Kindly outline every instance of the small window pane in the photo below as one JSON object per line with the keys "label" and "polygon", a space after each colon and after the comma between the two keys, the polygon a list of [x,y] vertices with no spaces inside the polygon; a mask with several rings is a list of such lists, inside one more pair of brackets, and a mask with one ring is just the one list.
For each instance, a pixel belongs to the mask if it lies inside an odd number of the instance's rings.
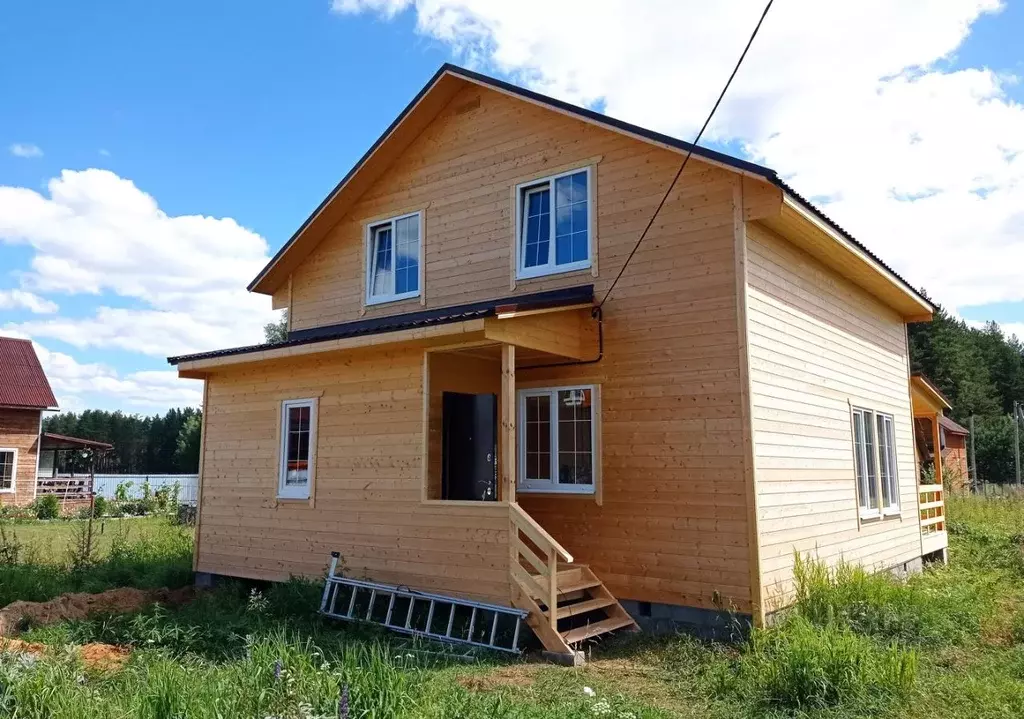
{"label": "small window pane", "polygon": [[311,407],[307,405],[289,407],[286,431],[287,441],[286,450],[287,462],[284,481],[286,487],[304,486],[309,480],[310,435]]}
{"label": "small window pane", "polygon": [[556,201],[556,265],[585,261],[589,257],[587,215],[587,192],[586,188],[587,176],[586,171],[556,179],[555,183]]}
{"label": "small window pane", "polygon": [[525,224],[525,231],[523,251],[525,267],[534,267],[548,264],[550,237],[550,191],[546,189],[531,189],[526,191]]}
{"label": "small window pane", "polygon": [[591,436],[592,430],[592,391],[588,389],[571,389],[557,391],[558,409],[558,476],[557,480],[559,484],[593,484]]}
{"label": "small window pane", "polygon": [[874,509],[878,509],[877,468],[877,451],[874,427],[870,413],[865,413],[864,420],[864,453],[866,470],[868,507]]}
{"label": "small window pane", "polygon": [[526,478],[530,480],[551,480],[551,456],[550,441],[551,423],[550,396],[546,395],[526,397],[526,425],[524,433],[526,444],[525,448],[526,458]]}
{"label": "small window pane", "polygon": [[14,475],[15,468],[14,463],[15,452],[11,451],[0,451],[0,489],[8,490],[13,487]]}
{"label": "small window pane", "polygon": [[395,295],[418,291],[419,253],[419,219],[417,215],[396,220],[395,225],[397,238],[396,245],[396,261]]}
{"label": "small window pane", "polygon": [[374,229],[374,250],[371,289],[371,296],[385,296],[391,294],[393,280],[392,276],[394,269],[393,259],[392,232],[390,226]]}

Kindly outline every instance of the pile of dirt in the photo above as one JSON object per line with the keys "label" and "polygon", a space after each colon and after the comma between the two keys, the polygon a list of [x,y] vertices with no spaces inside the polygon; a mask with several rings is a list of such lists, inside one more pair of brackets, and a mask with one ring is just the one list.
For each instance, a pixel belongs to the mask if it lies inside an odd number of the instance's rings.
{"label": "pile of dirt", "polygon": [[135,612],[155,603],[175,606],[191,601],[195,593],[193,586],[175,590],[162,589],[154,590],[143,590],[131,588],[119,588],[96,594],[70,593],[45,602],[34,602],[16,601],[0,610],[0,637],[14,635],[27,626],[40,626],[68,620],[83,619],[93,614],[114,614]]}
{"label": "pile of dirt", "polygon": [[[127,660],[130,654],[128,648],[99,643],[90,643],[77,648],[78,652],[84,663],[88,668],[104,671],[111,671],[120,669]],[[41,656],[48,651],[48,646],[38,643],[31,643],[16,639],[0,639],[0,653],[7,653],[34,656]]]}

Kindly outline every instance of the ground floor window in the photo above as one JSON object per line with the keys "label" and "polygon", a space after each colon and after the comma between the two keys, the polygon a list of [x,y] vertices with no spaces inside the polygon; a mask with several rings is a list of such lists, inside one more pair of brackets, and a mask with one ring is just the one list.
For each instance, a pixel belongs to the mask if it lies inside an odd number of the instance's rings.
{"label": "ground floor window", "polygon": [[10,492],[14,490],[15,473],[17,461],[17,450],[12,448],[0,448],[0,492]]}
{"label": "ground floor window", "polygon": [[593,493],[595,485],[595,454],[597,387],[590,385],[521,389],[518,398],[518,444],[519,452],[518,487],[523,491]]}
{"label": "ground floor window", "polygon": [[290,499],[308,499],[310,495],[310,487],[314,469],[316,436],[317,399],[303,399],[282,401],[281,420],[281,440],[278,497]]}
{"label": "ground floor window", "polygon": [[853,421],[854,455],[859,505],[862,518],[899,513],[899,489],[897,472],[893,416],[863,408],[853,408]]}

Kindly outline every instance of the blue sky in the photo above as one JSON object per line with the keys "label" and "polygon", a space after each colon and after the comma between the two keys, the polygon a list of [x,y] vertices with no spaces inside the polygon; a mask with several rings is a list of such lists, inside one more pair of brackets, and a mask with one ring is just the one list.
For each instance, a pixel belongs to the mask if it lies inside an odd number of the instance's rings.
{"label": "blue sky", "polygon": [[[693,16],[737,44],[697,62],[664,27],[650,26],[652,48],[679,54],[671,63],[652,63],[630,46],[589,58],[550,28],[512,30],[510,19],[478,2],[437,4],[462,9],[458,21],[399,0],[337,0],[295,0],[290,2],[44,3],[15,0],[0,10],[0,45],[9,61],[0,64],[0,190],[0,261],[0,332],[31,336],[40,347],[64,404],[150,411],[197,399],[198,385],[173,381],[163,355],[257,340],[270,300],[227,295],[229,286],[240,292],[265,258],[279,247],[443,62],[456,60],[687,138],[701,119],[756,17],[755,2],[724,15]],[[812,142],[793,124],[825,81],[801,68],[825,51],[810,44],[795,58],[786,54],[795,41],[782,35],[785,8],[768,22],[710,143],[778,168],[808,195],[847,198],[827,210],[920,286],[968,319],[1024,325],[1024,298],[1011,290],[988,292],[994,281],[981,270],[961,287],[941,266],[914,266],[911,239],[887,228],[907,227],[906,207],[891,207],[892,218],[882,225],[867,181],[828,173],[844,160],[832,137],[809,149],[786,137]],[[979,9],[929,14],[911,48],[854,74],[863,63],[855,46],[827,49],[843,82],[877,81],[919,64],[945,89],[961,71],[987,69],[1002,77],[1024,73],[1024,7],[1012,2],[994,14],[979,0]],[[175,293],[189,282],[186,269],[168,265],[167,274],[183,274],[161,290],[150,287],[169,257],[145,249],[157,234],[198,257],[200,267],[239,255],[239,266],[202,279],[211,303],[185,303]],[[1009,214],[997,224],[979,222],[977,233],[993,239],[979,251],[998,265],[1000,246],[1021,247],[1024,224]],[[164,227],[163,217],[231,218],[248,231],[225,229],[212,218],[194,233]],[[1021,174],[1001,166],[964,167],[960,176],[992,176],[999,187],[1011,188]],[[617,32],[622,3],[588,19],[592,36]],[[1007,81],[998,88],[998,101],[1015,112],[1024,98],[1024,85]],[[1007,139],[986,130],[970,141],[1015,151],[1020,136],[1006,129]],[[91,167],[110,172],[67,177],[60,207],[52,207],[50,182],[66,171],[80,173]],[[85,257],[66,270],[32,263],[40,257],[62,257],[70,246]],[[142,224],[124,210],[144,194],[160,207]],[[19,290],[60,307],[56,312],[32,311],[8,294]],[[923,182],[894,157],[893,185],[913,189]],[[934,157],[941,156],[945,128],[921,122]],[[761,67],[776,67],[775,77],[797,77],[789,88],[762,79]],[[812,25],[795,29],[798,43],[822,31]],[[952,230],[946,245],[974,253]],[[950,89],[949,108],[971,102]],[[910,99],[892,107],[915,117]],[[631,89],[649,81],[654,89],[640,96]],[[80,286],[67,272],[91,276]],[[963,189],[951,178],[942,192]],[[824,26],[834,19],[811,16]],[[1002,132],[1007,121],[992,119]]]}

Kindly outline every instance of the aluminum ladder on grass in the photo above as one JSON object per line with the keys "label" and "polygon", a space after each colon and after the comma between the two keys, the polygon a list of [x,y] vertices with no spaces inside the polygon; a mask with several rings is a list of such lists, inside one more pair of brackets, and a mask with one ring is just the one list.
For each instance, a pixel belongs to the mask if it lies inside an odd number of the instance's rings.
{"label": "aluminum ladder on grass", "polygon": [[519,642],[521,629],[528,612],[517,608],[480,602],[443,595],[417,591],[410,588],[348,578],[337,574],[340,553],[333,552],[319,613],[335,619],[373,623],[393,631],[443,642],[466,645],[513,653],[520,653]]}

